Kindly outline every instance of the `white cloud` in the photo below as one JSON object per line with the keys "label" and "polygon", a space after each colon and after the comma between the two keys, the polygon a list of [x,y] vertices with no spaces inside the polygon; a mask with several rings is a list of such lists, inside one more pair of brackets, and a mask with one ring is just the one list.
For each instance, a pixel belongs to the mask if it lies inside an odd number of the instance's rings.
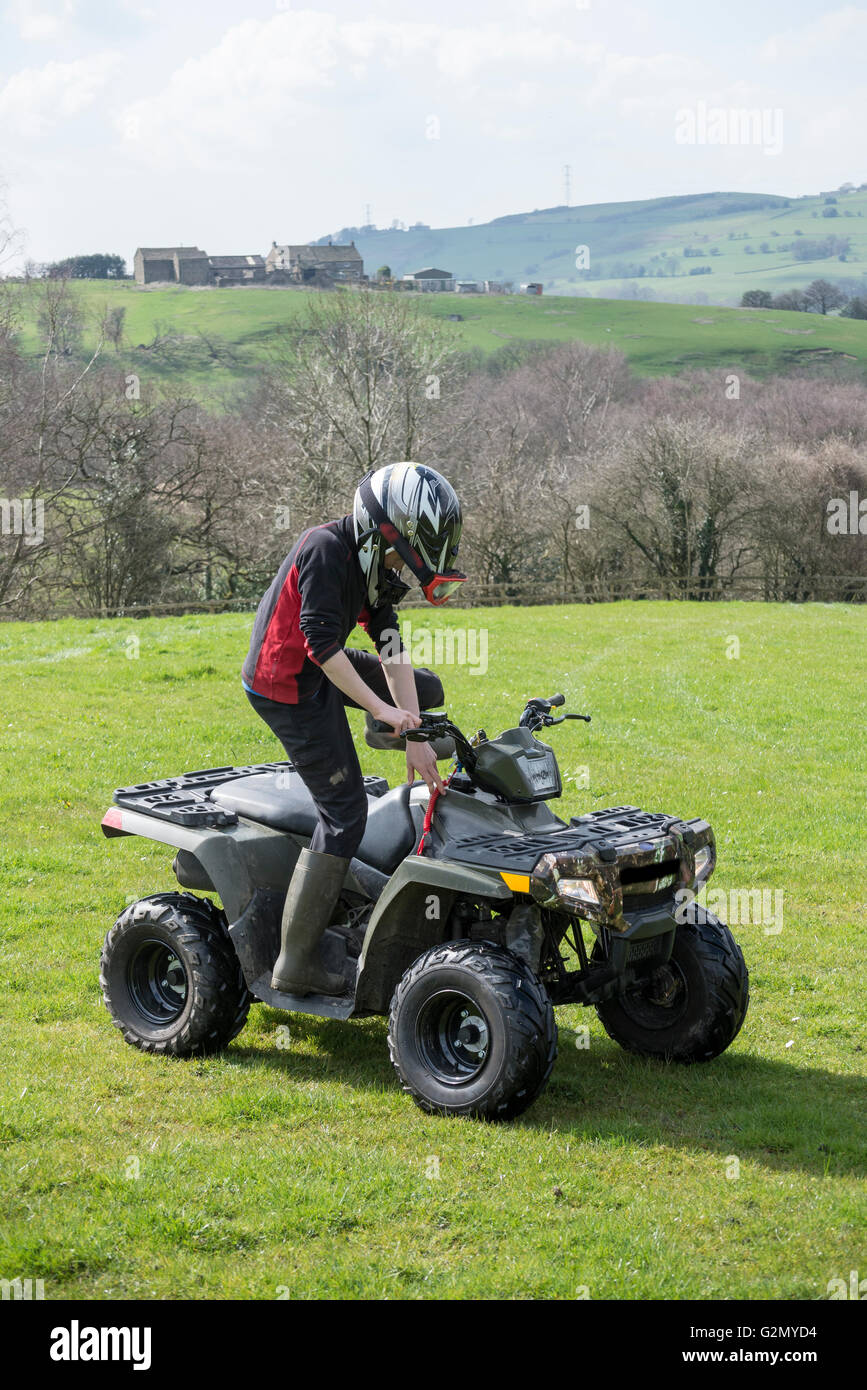
{"label": "white cloud", "polygon": [[520,18],[539,19],[573,13],[577,10],[590,10],[591,0],[509,0],[508,9]]}
{"label": "white cloud", "polygon": [[76,11],[75,0],[58,0],[54,5],[25,0],[11,0],[6,9],[6,16],[17,29],[21,38],[27,41],[53,41],[63,36],[67,31]]}
{"label": "white cloud", "polygon": [[[815,112],[804,122],[803,141],[805,147],[819,152],[833,150],[838,153],[851,148],[852,162],[849,166],[852,171],[847,177],[861,178],[864,164],[862,148],[862,133],[867,125],[867,94],[863,92],[853,94],[849,105],[833,105],[826,109]],[[833,186],[826,179],[825,187]]]}
{"label": "white cloud", "polygon": [[253,149],[277,138],[288,139],[289,129],[295,126],[310,92],[327,87],[338,64],[335,19],[326,15],[286,13],[266,22],[250,20],[228,31],[219,43],[202,56],[190,60],[174,72],[163,88],[126,106],[120,114],[117,125],[133,150],[137,145],[158,159],[173,156],[205,163],[208,151],[237,152]]}
{"label": "white cloud", "polygon": [[419,93],[445,83],[458,103],[472,100],[472,84],[484,76],[489,95],[497,93],[499,78],[504,102],[513,102],[520,83],[559,73],[561,82],[574,82],[576,71],[601,63],[602,46],[581,44],[546,28],[506,31],[499,25],[459,28],[419,22],[378,20],[345,21],[324,12],[286,11],[266,20],[249,20],[227,31],[212,49],[179,67],[161,89],[124,107],[116,122],[132,154],[136,149],[149,159],[206,166],[231,152],[254,151],[278,145],[296,128],[301,139],[316,141],[316,123],[335,115],[361,120],[361,102],[376,103],[393,95],[395,123]]}
{"label": "white cloud", "polygon": [[31,137],[38,136],[57,124],[86,110],[92,105],[120,63],[119,54],[104,52],[68,63],[50,62],[41,68],[26,68],[13,75],[0,90],[0,123],[22,135]]}
{"label": "white cloud", "polygon": [[598,106],[614,100],[619,100],[634,109],[644,106],[659,109],[672,106],[672,91],[686,81],[693,90],[700,90],[709,82],[710,74],[707,66],[683,54],[665,53],[637,56],[608,52],[603,57],[593,84],[587,94],[588,106]]}
{"label": "white cloud", "polygon": [[791,29],[769,37],[762,46],[760,53],[763,58],[770,61],[791,61],[805,58],[813,59],[822,53],[848,48],[853,44],[867,39],[867,9],[849,6],[821,16],[798,29]]}

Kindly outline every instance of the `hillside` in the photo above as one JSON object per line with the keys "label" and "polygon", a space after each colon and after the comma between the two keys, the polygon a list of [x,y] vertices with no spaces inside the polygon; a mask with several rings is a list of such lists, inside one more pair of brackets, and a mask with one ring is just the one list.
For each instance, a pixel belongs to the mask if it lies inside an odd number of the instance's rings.
{"label": "hillside", "polygon": [[[864,276],[867,271],[867,189],[837,195],[837,204],[826,204],[823,196],[795,198],[734,192],[669,197],[643,201],[554,208],[502,217],[480,226],[374,231],[349,227],[335,234],[335,239],[354,238],[370,274],[386,263],[397,276],[430,264],[452,270],[458,278],[543,282],[547,294],[608,296],[629,280],[652,298],[682,302],[698,293],[708,298],[691,302],[738,303],[744,290],[755,287],[777,292],[821,277],[833,280]],[[829,238],[850,238],[851,248],[843,262],[836,252],[807,261],[797,260],[796,244]],[[576,270],[576,247],[589,247],[590,269]]]}
{"label": "hillside", "polygon": [[[781,311],[712,308],[634,301],[556,297],[437,295],[413,297],[421,310],[440,321],[461,349],[492,353],[515,341],[565,342],[574,339],[623,351],[638,375],[665,375],[692,369],[723,369],[760,376],[837,361],[860,374],[867,372],[867,322]],[[119,306],[126,310],[122,351],[105,350],[107,359],[147,380],[201,391],[227,391],[256,379],[280,330],[302,313],[312,291],[252,289],[187,289],[139,290],[128,282],[72,282],[86,316],[85,348],[96,341],[96,324],[108,307]],[[39,352],[39,340],[31,308],[22,330],[22,344],[29,355]]]}

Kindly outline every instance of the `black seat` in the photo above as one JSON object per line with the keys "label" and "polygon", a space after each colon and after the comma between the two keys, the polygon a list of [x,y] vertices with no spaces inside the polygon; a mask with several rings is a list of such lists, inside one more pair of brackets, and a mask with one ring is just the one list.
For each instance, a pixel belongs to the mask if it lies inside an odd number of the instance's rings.
{"label": "black seat", "polygon": [[[311,836],[319,818],[309,792],[297,774],[290,772],[260,774],[241,778],[213,790],[210,797],[216,804],[243,817],[282,831]],[[409,807],[410,785],[406,783],[378,797],[368,795],[368,816],[365,832],[357,853],[359,859],[389,875],[401,860],[413,850],[417,837]]]}
{"label": "black seat", "polygon": [[317,823],[318,816],[310,794],[299,776],[292,772],[258,774],[241,778],[214,789],[210,797],[216,804],[241,816],[279,830],[311,835]]}
{"label": "black seat", "polygon": [[380,797],[369,799],[367,825],[356,857],[385,873],[392,873],[400,861],[412,852],[416,844],[417,836],[409,805],[411,786],[405,783]]}

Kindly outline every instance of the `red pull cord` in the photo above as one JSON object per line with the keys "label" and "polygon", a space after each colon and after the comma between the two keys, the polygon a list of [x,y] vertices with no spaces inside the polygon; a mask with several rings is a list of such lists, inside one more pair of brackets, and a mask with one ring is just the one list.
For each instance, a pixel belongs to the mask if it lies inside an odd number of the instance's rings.
{"label": "red pull cord", "polygon": [[[424,818],[422,832],[416,854],[420,857],[424,851],[425,843],[431,827],[433,813],[436,803],[442,794],[439,788],[435,788],[431,794]],[[443,782],[447,787],[451,779],[459,769],[457,765]]]}

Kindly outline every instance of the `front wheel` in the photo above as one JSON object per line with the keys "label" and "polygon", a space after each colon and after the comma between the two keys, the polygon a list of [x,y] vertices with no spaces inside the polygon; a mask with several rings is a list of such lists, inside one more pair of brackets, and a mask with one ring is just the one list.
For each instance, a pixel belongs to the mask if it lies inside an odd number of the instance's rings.
{"label": "front wheel", "polygon": [[400,980],[391,1003],[388,1036],[390,1056],[404,1088],[427,1113],[466,1116],[488,1120],[509,1120],[528,1108],[548,1081],[557,1054],[555,1017],[549,997],[526,963],[492,943],[457,941],[436,946],[417,959]]}
{"label": "front wheel", "polygon": [[251,1002],[235,951],[228,936],[224,914],[212,901],[189,894],[163,893],[141,900],[127,908],[106,936],[100,963],[100,980],[106,1007],[125,1040],[143,1051],[180,1057],[209,1054],[221,1050],[243,1028]]}
{"label": "front wheel", "polygon": [[726,1050],[740,1031],[749,1003],[749,979],[744,957],[729,928],[710,913],[696,906],[691,914],[695,919],[678,926],[670,961],[629,992],[597,1004],[597,1014],[610,1037],[627,1050],[637,1054],[685,1063],[711,1060]]}

